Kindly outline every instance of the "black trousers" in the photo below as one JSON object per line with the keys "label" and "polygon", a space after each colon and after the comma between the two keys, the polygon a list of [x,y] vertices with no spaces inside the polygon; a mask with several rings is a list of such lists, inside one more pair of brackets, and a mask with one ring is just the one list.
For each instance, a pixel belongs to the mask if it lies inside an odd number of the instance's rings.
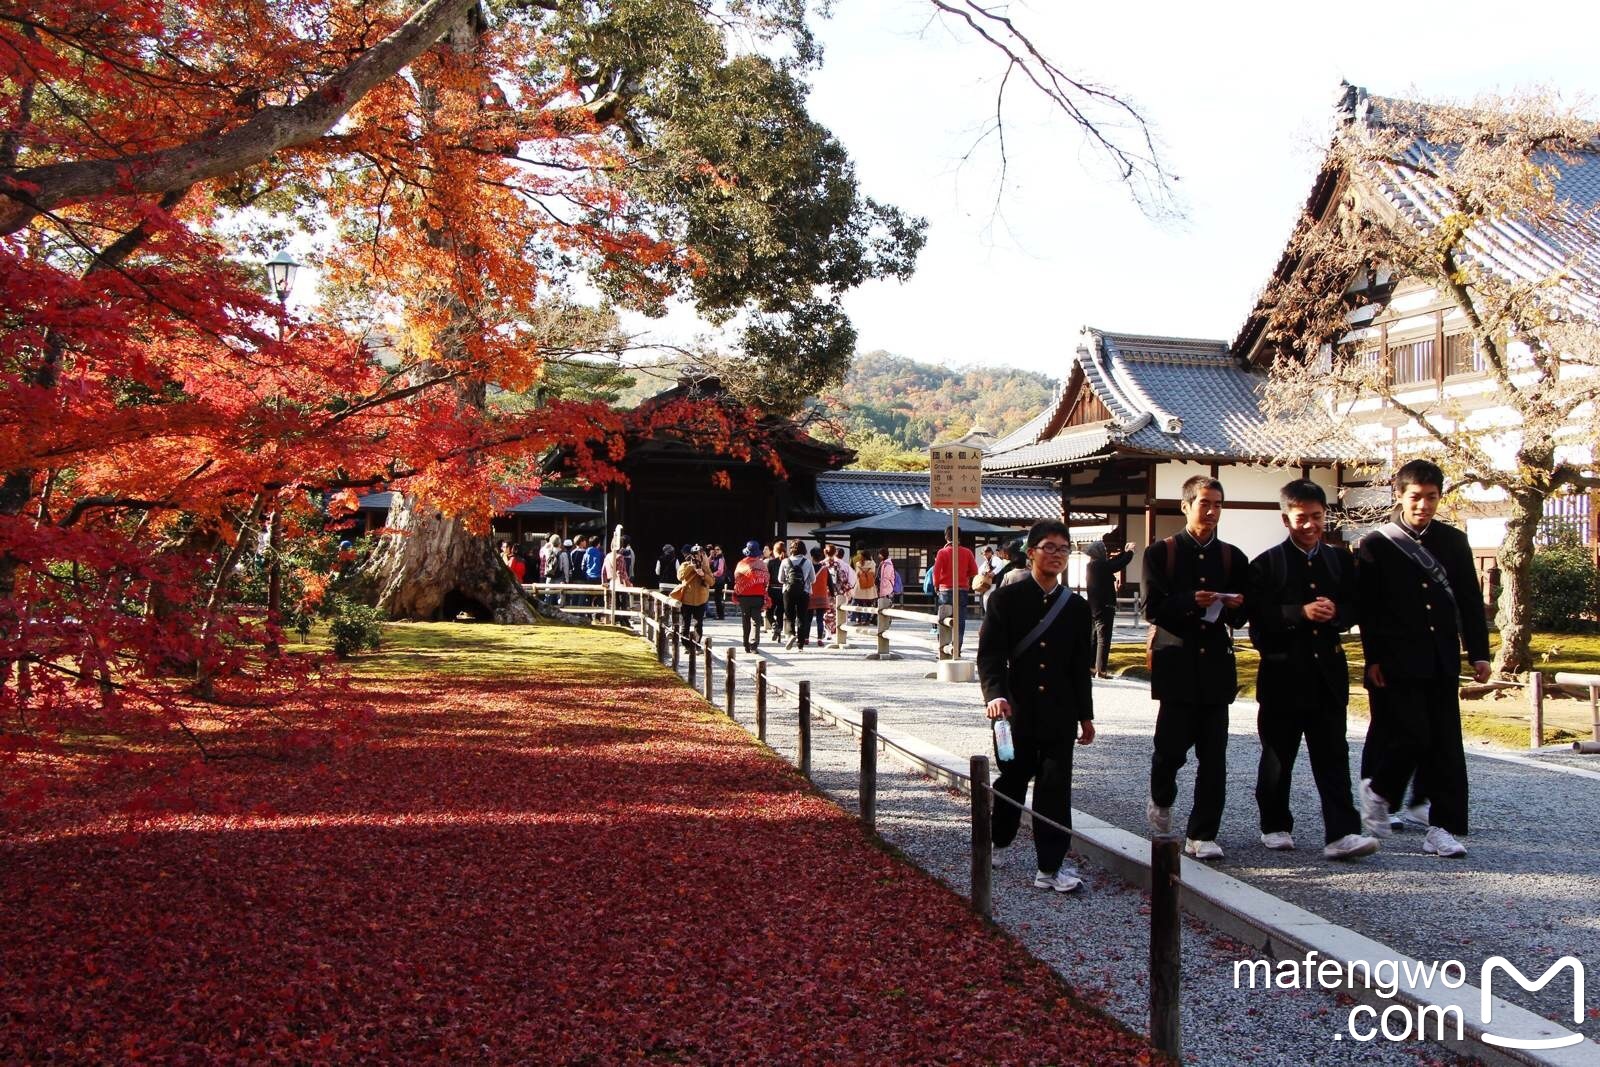
{"label": "black trousers", "polygon": [[1408,781],[1417,773],[1427,785],[1431,825],[1441,827],[1456,836],[1468,833],[1468,784],[1462,737],[1457,678],[1450,677],[1417,681],[1389,680],[1381,700],[1374,702],[1374,720],[1381,718],[1380,735],[1382,742],[1375,756],[1372,789],[1393,804],[1402,796]]}
{"label": "black trousers", "polygon": [[[991,815],[992,842],[995,847],[1007,847],[1015,839],[1020,825],[1021,808],[1027,793],[1029,782],[1033,782],[1033,810],[1036,815],[1071,828],[1072,741],[1045,746],[1034,745],[1017,738],[1014,745],[1016,759],[1008,761],[995,760],[999,773],[993,789],[1001,796],[995,798]],[[1051,875],[1060,869],[1070,847],[1071,835],[1034,818],[1033,831],[1038,870]],[[1000,797],[1010,798],[1015,805]]]}
{"label": "black trousers", "polygon": [[810,618],[810,590],[797,587],[789,587],[784,589],[783,596],[785,617],[789,634],[796,639],[799,647],[807,647]]}
{"label": "black trousers", "polygon": [[778,640],[781,636],[784,610],[784,600],[782,588],[774,580],[769,587],[770,606],[766,610],[766,622],[774,640]]}
{"label": "black trousers", "polygon": [[1347,738],[1347,695],[1308,688],[1294,699],[1262,702],[1258,715],[1258,732],[1262,745],[1255,792],[1262,833],[1291,832],[1294,819],[1289,804],[1291,777],[1303,736],[1320,801],[1327,844],[1361,830],[1361,822],[1352,798]]}
{"label": "black trousers", "polygon": [[[1371,711],[1368,728],[1360,759],[1360,778],[1371,779],[1376,775],[1380,756],[1388,744],[1384,728],[1389,718],[1380,712],[1380,704],[1388,698],[1388,689],[1379,690],[1369,688],[1367,692]],[[1410,796],[1406,803],[1410,808],[1428,803],[1427,785],[1423,770],[1420,765],[1410,783]],[[1401,807],[1403,796],[1399,792],[1389,802],[1390,813],[1397,812]]]}
{"label": "black trousers", "polygon": [[703,626],[706,610],[706,604],[692,605],[683,604],[681,614],[681,633],[686,637],[690,635],[692,630],[696,637],[703,637]]}
{"label": "black trousers", "polygon": [[1177,798],[1177,774],[1187,761],[1188,750],[1194,749],[1197,763],[1194,800],[1187,826],[1187,838],[1214,842],[1219,831],[1226,797],[1226,760],[1228,704],[1202,704],[1164,700],[1160,704],[1156,723],[1150,780],[1150,797],[1160,807],[1171,807]]}
{"label": "black trousers", "polygon": [[764,606],[764,597],[760,595],[748,595],[738,597],[738,604],[742,615],[743,643],[746,651],[754,652],[759,645],[762,632],[762,614]]}
{"label": "black trousers", "polygon": [[1103,605],[1092,605],[1094,670],[1097,674],[1106,672],[1108,667],[1108,658],[1113,635],[1116,609],[1115,603]]}

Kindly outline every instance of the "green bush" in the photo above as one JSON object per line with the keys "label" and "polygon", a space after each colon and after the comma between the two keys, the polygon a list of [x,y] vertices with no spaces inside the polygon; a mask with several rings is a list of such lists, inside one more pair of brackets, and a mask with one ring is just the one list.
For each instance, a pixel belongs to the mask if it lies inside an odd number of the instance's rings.
{"label": "green bush", "polygon": [[1600,593],[1600,577],[1588,548],[1579,543],[1565,542],[1537,549],[1530,567],[1531,605],[1535,628],[1543,630],[1569,631],[1587,628],[1593,618],[1596,601]]}
{"label": "green bush", "polygon": [[364,649],[375,651],[381,646],[381,616],[374,608],[364,605],[341,601],[330,624],[329,631],[333,651],[339,658],[347,658]]}

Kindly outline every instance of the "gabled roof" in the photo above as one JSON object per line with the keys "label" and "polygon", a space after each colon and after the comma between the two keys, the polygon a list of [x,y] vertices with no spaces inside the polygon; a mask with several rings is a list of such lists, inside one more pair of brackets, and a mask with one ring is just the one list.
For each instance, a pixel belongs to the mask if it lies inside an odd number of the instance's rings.
{"label": "gabled roof", "polygon": [[[1069,383],[1046,412],[996,445],[984,458],[984,471],[1001,472],[1045,468],[1120,454],[1216,461],[1275,460],[1283,444],[1268,432],[1257,394],[1266,376],[1238,364],[1225,341],[1114,333],[1086,327],[1080,338]],[[1110,411],[1110,420],[1070,428],[1062,425],[1086,388]]]}
{"label": "gabled roof", "polygon": [[[1301,265],[1293,252],[1294,237],[1336,208],[1340,192],[1353,181],[1377,195],[1401,217],[1420,227],[1432,227],[1454,210],[1442,185],[1425,172],[1453,154],[1438,135],[1442,122],[1467,114],[1461,109],[1369,94],[1365,89],[1342,82],[1335,113],[1341,128],[1335,136],[1360,138],[1380,131],[1396,132],[1408,139],[1401,156],[1418,168],[1375,163],[1353,175],[1332,148],[1314,182],[1298,225],[1274,273],[1274,281],[1288,280]],[[1567,266],[1575,276],[1566,293],[1580,303],[1593,304],[1592,294],[1600,287],[1600,235],[1591,223],[1583,226],[1530,224],[1526,219],[1499,217],[1476,225],[1466,236],[1470,253],[1482,267],[1512,282],[1547,278]],[[1600,143],[1565,157],[1547,151],[1532,158],[1550,169],[1558,197],[1569,205],[1569,221],[1600,206]],[[1234,340],[1232,351],[1243,359],[1255,357],[1267,319],[1266,310],[1259,299]],[[1369,299],[1384,303],[1393,287],[1381,286],[1369,294],[1358,281],[1353,284]]]}
{"label": "gabled roof", "polygon": [[[899,472],[843,470],[819,473],[816,479],[817,494],[824,513],[836,516],[865,516],[883,513],[909,504],[930,505],[929,475],[925,472]],[[960,514],[986,517],[998,520],[1036,521],[1041,518],[1060,516],[1061,493],[1053,480],[1041,478],[987,477],[983,479],[980,507],[962,510]]]}

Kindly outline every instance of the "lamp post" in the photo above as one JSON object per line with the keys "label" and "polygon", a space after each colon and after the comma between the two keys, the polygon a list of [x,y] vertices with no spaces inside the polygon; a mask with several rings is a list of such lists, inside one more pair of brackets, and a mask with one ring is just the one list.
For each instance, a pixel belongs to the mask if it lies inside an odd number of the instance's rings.
{"label": "lamp post", "polygon": [[[283,340],[286,303],[301,266],[285,249],[279,249],[264,265],[272,292],[280,307],[278,319],[278,340]],[[269,579],[267,608],[269,621],[277,621],[281,615],[281,570],[279,558],[281,545],[281,506],[275,501],[269,532]]]}

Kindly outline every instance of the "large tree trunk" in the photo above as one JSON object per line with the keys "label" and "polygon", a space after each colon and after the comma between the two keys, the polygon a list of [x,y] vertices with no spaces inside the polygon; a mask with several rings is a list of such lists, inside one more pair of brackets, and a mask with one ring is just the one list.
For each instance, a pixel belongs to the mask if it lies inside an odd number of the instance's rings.
{"label": "large tree trunk", "polygon": [[1523,674],[1532,668],[1531,639],[1533,631],[1531,597],[1531,565],[1534,553],[1534,538],[1543,515],[1545,493],[1528,486],[1512,494],[1513,511],[1507,525],[1507,533],[1499,553],[1502,587],[1497,616],[1500,628],[1501,642],[1493,666],[1498,675]]}
{"label": "large tree trunk", "polygon": [[409,497],[397,496],[387,524],[394,532],[386,535],[352,582],[354,595],[371,603],[392,619],[449,621],[464,612],[481,621],[532,623],[542,613],[523,591],[497,553],[492,538],[467,532],[458,521],[430,508],[415,510]]}

